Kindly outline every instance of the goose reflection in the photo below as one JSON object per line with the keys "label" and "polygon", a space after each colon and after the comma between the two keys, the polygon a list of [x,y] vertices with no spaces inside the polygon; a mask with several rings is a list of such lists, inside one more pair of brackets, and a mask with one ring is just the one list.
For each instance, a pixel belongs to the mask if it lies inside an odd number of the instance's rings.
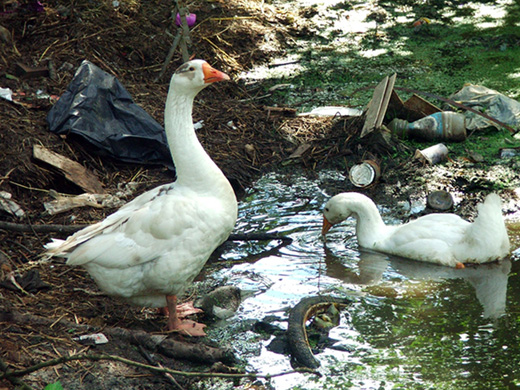
{"label": "goose reflection", "polygon": [[477,299],[483,307],[483,317],[495,319],[505,313],[506,305],[507,284],[511,268],[511,259],[504,259],[497,262],[471,266],[464,269],[457,269],[401,258],[367,250],[359,250],[359,260],[357,269],[347,268],[342,262],[340,258],[332,254],[325,244],[325,255],[326,275],[352,284],[368,286],[377,284],[382,281],[384,273],[390,268],[408,279],[423,280],[464,279],[475,289]]}

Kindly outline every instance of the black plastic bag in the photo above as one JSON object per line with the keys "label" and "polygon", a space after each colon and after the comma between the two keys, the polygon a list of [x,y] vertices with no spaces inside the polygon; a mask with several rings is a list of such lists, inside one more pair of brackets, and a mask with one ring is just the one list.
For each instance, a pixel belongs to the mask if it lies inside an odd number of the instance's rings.
{"label": "black plastic bag", "polygon": [[100,154],[104,154],[125,162],[145,164],[162,164],[172,168],[173,164],[163,127],[140,107],[134,103],[130,95],[118,80],[113,76],[105,72],[85,59],[78,69],[66,91],[48,113],[47,120],[51,132],[58,134],[71,134],[78,135],[87,141],[97,149]]}

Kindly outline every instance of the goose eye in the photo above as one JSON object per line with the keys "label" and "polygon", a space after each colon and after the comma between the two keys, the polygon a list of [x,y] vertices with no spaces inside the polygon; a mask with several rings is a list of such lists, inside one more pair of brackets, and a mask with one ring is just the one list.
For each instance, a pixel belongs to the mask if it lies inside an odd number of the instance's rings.
{"label": "goose eye", "polygon": [[194,71],[195,69],[193,66],[189,68],[189,71]]}
{"label": "goose eye", "polygon": [[327,206],[325,209],[326,212],[329,212],[329,208]]}

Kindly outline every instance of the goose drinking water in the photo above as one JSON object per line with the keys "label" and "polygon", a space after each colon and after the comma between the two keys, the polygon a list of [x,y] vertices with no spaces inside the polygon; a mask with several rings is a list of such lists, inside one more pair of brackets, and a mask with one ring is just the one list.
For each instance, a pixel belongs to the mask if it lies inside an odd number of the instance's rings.
{"label": "goose drinking water", "polygon": [[407,223],[398,225],[386,225],[373,201],[365,195],[354,192],[346,192],[334,196],[325,204],[322,234],[326,234],[332,226],[345,220],[351,216],[356,219],[356,235],[360,246],[377,251],[407,258],[451,267],[464,268],[464,263],[485,263],[500,259],[508,255],[510,248],[509,239],[502,214],[500,197],[496,194],[489,194],[482,203],[477,206],[478,214],[472,223],[450,213],[429,214]]}

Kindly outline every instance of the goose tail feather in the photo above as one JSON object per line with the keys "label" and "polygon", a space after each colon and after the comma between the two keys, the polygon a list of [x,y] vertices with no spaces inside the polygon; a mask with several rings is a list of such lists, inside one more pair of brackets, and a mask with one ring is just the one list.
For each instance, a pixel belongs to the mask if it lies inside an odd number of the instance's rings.
{"label": "goose tail feather", "polygon": [[478,214],[474,222],[470,227],[469,235],[471,236],[475,243],[482,243],[479,246],[482,250],[487,251],[491,254],[499,254],[499,258],[504,257],[509,253],[510,245],[506,227],[502,213],[502,202],[498,195],[493,193],[488,195],[484,201],[477,206]]}

